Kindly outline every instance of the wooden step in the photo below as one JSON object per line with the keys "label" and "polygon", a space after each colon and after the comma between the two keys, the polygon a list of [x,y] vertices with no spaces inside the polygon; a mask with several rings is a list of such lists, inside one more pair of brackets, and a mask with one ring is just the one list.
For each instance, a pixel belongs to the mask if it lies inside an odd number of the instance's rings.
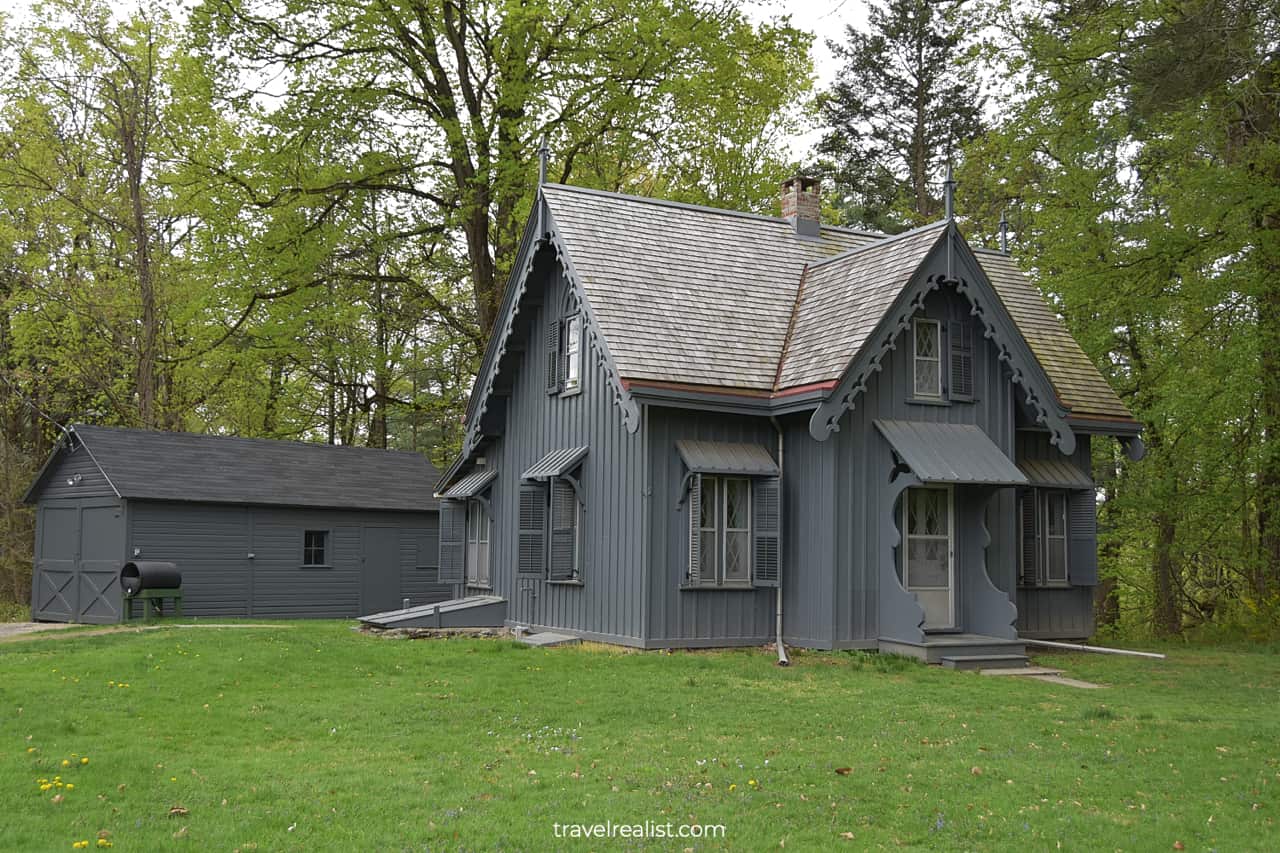
{"label": "wooden step", "polygon": [[1024,655],[987,655],[955,655],[942,657],[940,662],[943,667],[960,670],[1009,669],[1028,666],[1028,658]]}

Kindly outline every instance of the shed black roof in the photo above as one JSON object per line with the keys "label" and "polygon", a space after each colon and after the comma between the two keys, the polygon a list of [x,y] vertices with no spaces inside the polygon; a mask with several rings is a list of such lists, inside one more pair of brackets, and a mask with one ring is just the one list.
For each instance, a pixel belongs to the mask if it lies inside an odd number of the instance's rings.
{"label": "shed black roof", "polygon": [[[438,507],[432,488],[440,474],[426,458],[416,453],[302,442],[76,425],[71,428],[120,497],[134,499],[378,510],[431,511]],[[46,466],[27,494],[28,502],[36,498],[51,464]],[[60,445],[53,459],[66,448]]]}

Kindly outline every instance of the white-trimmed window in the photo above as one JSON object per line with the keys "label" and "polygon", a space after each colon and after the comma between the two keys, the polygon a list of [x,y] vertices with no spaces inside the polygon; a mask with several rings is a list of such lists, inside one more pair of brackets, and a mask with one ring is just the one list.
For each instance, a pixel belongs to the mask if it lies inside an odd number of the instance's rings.
{"label": "white-trimmed window", "polygon": [[752,481],[744,477],[703,476],[697,518],[691,520],[698,525],[699,551],[697,585],[716,586],[733,585],[750,586],[752,582],[752,496]]}
{"label": "white-trimmed window", "polygon": [[581,374],[582,360],[581,356],[582,322],[582,316],[579,312],[565,319],[564,326],[565,331],[564,340],[564,370],[563,393],[568,394],[579,392],[581,388]]}
{"label": "white-trimmed window", "polygon": [[466,534],[465,557],[466,582],[468,586],[484,588],[490,587],[490,521],[483,502],[473,499],[466,502]]}
{"label": "white-trimmed window", "polygon": [[1069,583],[1071,492],[1063,489],[1031,488],[1019,491],[1019,577],[1022,586],[1063,586]]}
{"label": "white-trimmed window", "polygon": [[913,322],[912,338],[913,342],[914,396],[932,398],[941,397],[942,392],[941,349],[940,343],[941,327],[939,321],[919,318]]}

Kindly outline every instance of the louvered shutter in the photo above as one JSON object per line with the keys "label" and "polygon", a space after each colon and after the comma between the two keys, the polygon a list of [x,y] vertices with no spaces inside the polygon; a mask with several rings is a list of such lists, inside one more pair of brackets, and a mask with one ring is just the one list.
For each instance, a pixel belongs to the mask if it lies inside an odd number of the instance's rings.
{"label": "louvered shutter", "polygon": [[573,580],[576,575],[578,536],[577,496],[571,485],[563,479],[555,478],[551,481],[551,546],[549,576],[551,580]]}
{"label": "louvered shutter", "polygon": [[950,330],[950,396],[954,398],[971,399],[974,393],[974,364],[972,323],[968,321],[953,321],[949,324]]}
{"label": "louvered shutter", "polygon": [[464,563],[466,502],[443,499],[440,503],[438,582],[444,584],[462,584],[465,578],[465,567]]}
{"label": "louvered shutter", "polygon": [[702,476],[696,473],[692,476],[689,494],[688,506],[689,512],[689,560],[687,584],[692,585],[698,585],[701,581],[700,565],[701,551]]}
{"label": "louvered shutter", "polygon": [[521,483],[519,499],[518,562],[518,573],[542,575],[545,569],[546,497],[544,484],[535,482]]}
{"label": "louvered shutter", "polygon": [[1096,495],[1093,489],[1083,490],[1073,490],[1068,493],[1068,581],[1076,586],[1094,586],[1098,584],[1096,506]]}
{"label": "louvered shutter", "polygon": [[1037,495],[1035,489],[1019,489],[1018,493],[1019,553],[1019,583],[1024,586],[1034,586],[1039,583],[1040,543],[1039,517]]}
{"label": "louvered shutter", "polygon": [[561,389],[563,380],[561,344],[561,322],[557,319],[548,324],[546,335],[546,393],[551,394],[558,393]]}
{"label": "louvered shutter", "polygon": [[781,554],[780,550],[781,510],[780,479],[776,477],[764,477],[753,480],[753,584],[759,587],[776,587],[779,583]]}

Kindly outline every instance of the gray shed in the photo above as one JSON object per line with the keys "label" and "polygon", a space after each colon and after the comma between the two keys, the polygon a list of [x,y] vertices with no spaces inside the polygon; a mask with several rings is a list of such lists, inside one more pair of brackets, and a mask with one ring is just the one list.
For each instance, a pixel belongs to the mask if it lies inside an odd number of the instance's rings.
{"label": "gray shed", "polygon": [[173,561],[183,573],[184,611],[189,616],[344,617],[400,607],[405,598],[415,605],[449,599],[455,590],[438,579],[438,508],[430,487],[439,474],[422,455],[365,448],[76,425],[62,439],[28,491],[26,501],[38,507],[32,597],[32,619],[110,624],[121,619],[120,569],[129,560]]}

